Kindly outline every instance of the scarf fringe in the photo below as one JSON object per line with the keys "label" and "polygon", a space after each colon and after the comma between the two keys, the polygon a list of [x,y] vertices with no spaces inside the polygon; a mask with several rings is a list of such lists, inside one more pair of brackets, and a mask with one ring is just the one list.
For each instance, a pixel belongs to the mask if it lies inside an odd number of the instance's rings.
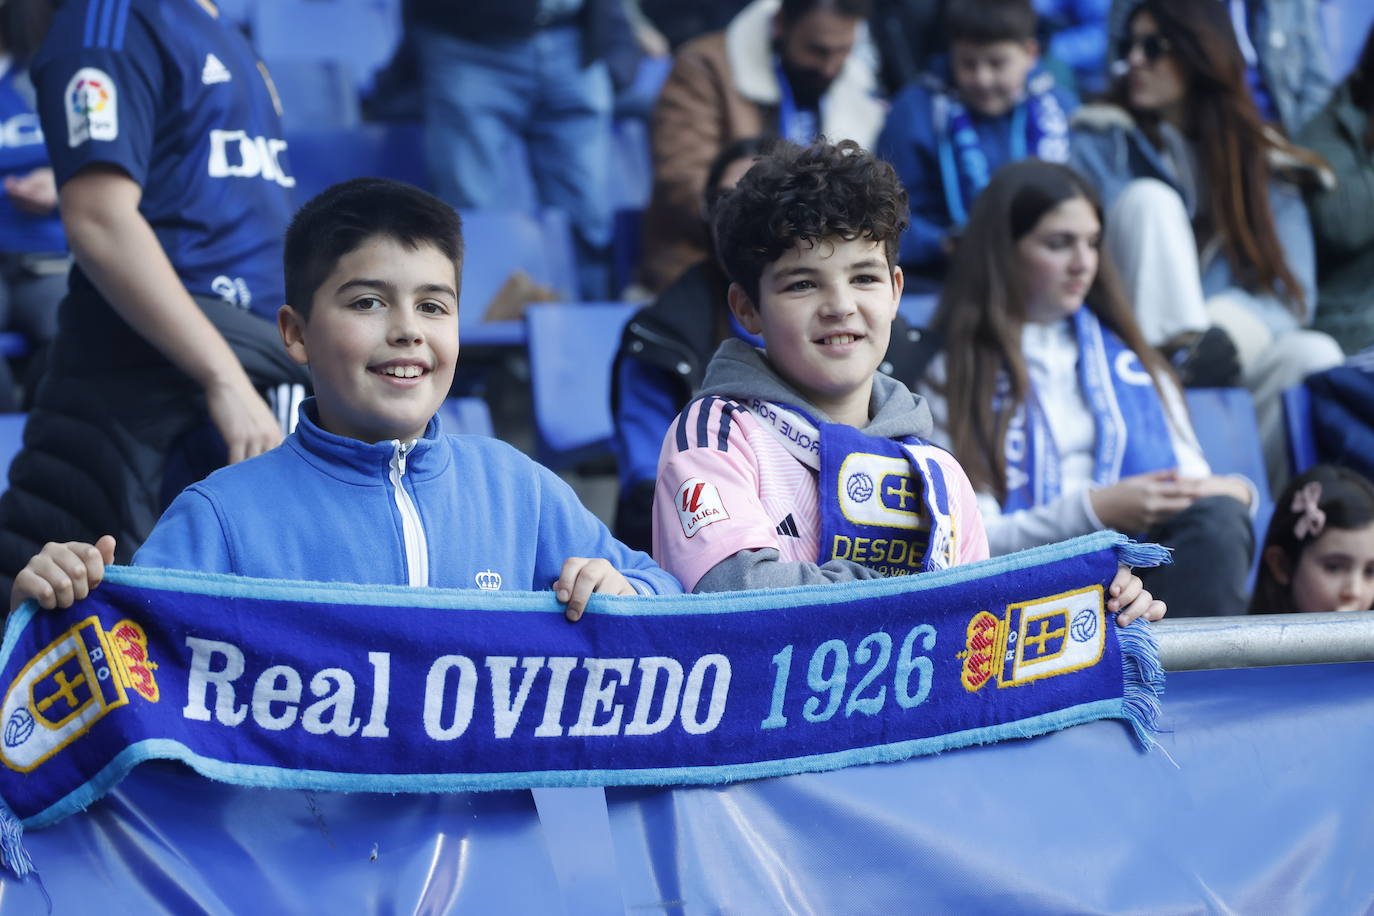
{"label": "scarf fringe", "polygon": [[23,826],[5,801],[0,798],[0,864],[21,880],[34,871],[33,862],[22,841]]}
{"label": "scarf fringe", "polygon": [[1137,619],[1128,626],[1116,631],[1122,659],[1124,683],[1123,712],[1142,748],[1148,751],[1156,746],[1155,736],[1160,732],[1158,721],[1161,709],[1160,698],[1164,692],[1165,674],[1159,661],[1157,642],[1147,621]]}
{"label": "scarf fringe", "polygon": [[1121,542],[1115,545],[1115,550],[1119,562],[1131,567],[1154,567],[1171,563],[1171,549],[1158,544],[1145,542],[1135,542],[1123,536]]}

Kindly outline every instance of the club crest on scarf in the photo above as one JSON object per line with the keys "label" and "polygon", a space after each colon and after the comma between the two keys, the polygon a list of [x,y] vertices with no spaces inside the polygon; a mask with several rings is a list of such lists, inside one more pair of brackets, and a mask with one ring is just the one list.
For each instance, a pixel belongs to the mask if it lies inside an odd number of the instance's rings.
{"label": "club crest on scarf", "polygon": [[975,693],[995,678],[999,688],[1015,687],[1094,666],[1100,660],[1106,643],[1104,592],[1099,585],[1040,599],[1008,605],[1001,617],[982,610],[970,620],[966,631],[965,649],[956,656],[963,661],[961,681],[966,691]]}
{"label": "club crest on scarf", "polygon": [[20,672],[11,685],[0,708],[0,720],[4,721],[0,758],[10,769],[27,773],[87,732],[106,713],[130,702],[130,691],[151,703],[156,703],[161,696],[153,673],[158,666],[149,656],[146,636],[140,624],[125,618],[106,630],[95,616],[82,620],[46,646]]}
{"label": "club crest on scarf", "polygon": [[843,558],[891,577],[953,566],[956,541],[947,488],[934,447],[912,436],[902,442],[870,436],[844,424],[818,423],[799,408],[752,399],[748,407],[794,457],[818,472],[821,531],[818,563]]}

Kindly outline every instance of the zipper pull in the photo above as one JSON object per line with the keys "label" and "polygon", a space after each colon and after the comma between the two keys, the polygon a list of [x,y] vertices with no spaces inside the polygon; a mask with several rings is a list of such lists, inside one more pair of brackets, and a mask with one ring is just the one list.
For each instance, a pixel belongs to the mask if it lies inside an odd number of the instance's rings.
{"label": "zipper pull", "polygon": [[404,477],[406,469],[406,458],[410,445],[408,444],[402,444],[400,440],[392,440],[394,451],[392,462],[392,466],[399,477]]}

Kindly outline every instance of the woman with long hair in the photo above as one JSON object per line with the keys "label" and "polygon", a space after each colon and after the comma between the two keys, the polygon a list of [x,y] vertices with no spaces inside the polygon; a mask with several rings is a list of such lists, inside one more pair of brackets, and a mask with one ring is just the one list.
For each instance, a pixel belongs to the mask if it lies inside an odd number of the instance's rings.
{"label": "woman with long hair", "polygon": [[955,253],[933,326],[943,343],[917,390],[930,401],[939,444],[949,447],[966,470],[979,496],[992,554],[1004,554],[1109,527],[1175,548],[1173,564],[1140,573],[1149,590],[1184,615],[1243,614],[1254,539],[1248,508],[1254,501],[1254,487],[1242,478],[1213,476],[1189,422],[1176,380],[1162,358],[1146,342],[1101,250],[1102,211],[1090,183],[1066,166],[1027,159],[999,170],[975,203],[965,233]]}
{"label": "woman with long hair", "polygon": [[[1271,482],[1279,487],[1287,476],[1280,393],[1310,373],[1338,363],[1343,355],[1331,337],[1307,329],[1315,302],[1313,242],[1306,211],[1297,184],[1331,180],[1319,157],[1288,142],[1277,128],[1264,124],[1246,82],[1246,66],[1225,3],[1190,0],[1143,0],[1131,12],[1109,104],[1089,106],[1074,118],[1072,163],[1092,180],[1108,203],[1113,228],[1107,239],[1148,342],[1183,355],[1205,335],[1231,342],[1243,382],[1254,394]],[[1185,380],[1224,382],[1195,362],[1186,366]]]}
{"label": "woman with long hair", "polygon": [[1332,335],[1349,355],[1374,344],[1374,29],[1370,30],[1354,70],[1342,85],[1338,86],[1327,106],[1302,129],[1297,138],[1329,163],[1336,178],[1336,188],[1313,188],[1306,194],[1317,251],[1318,293],[1314,326]]}

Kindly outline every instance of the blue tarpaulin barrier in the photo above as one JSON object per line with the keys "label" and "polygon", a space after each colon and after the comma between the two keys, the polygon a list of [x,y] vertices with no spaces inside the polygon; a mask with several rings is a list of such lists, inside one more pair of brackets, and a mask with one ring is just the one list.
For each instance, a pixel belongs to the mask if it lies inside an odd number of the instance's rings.
{"label": "blue tarpaulin barrier", "polygon": [[[24,837],[55,912],[425,912],[616,912],[686,914],[726,912],[913,912],[938,908],[975,912],[1168,912],[1367,913],[1374,905],[1374,795],[1374,663],[1172,674],[1164,701],[1162,752],[1141,753],[1120,721],[1098,721],[1047,735],[893,763],[699,788],[618,788],[576,789],[396,796],[240,788],[213,782],[175,764],[145,764],[86,812]],[[0,914],[47,911],[37,880],[0,884]]]}

